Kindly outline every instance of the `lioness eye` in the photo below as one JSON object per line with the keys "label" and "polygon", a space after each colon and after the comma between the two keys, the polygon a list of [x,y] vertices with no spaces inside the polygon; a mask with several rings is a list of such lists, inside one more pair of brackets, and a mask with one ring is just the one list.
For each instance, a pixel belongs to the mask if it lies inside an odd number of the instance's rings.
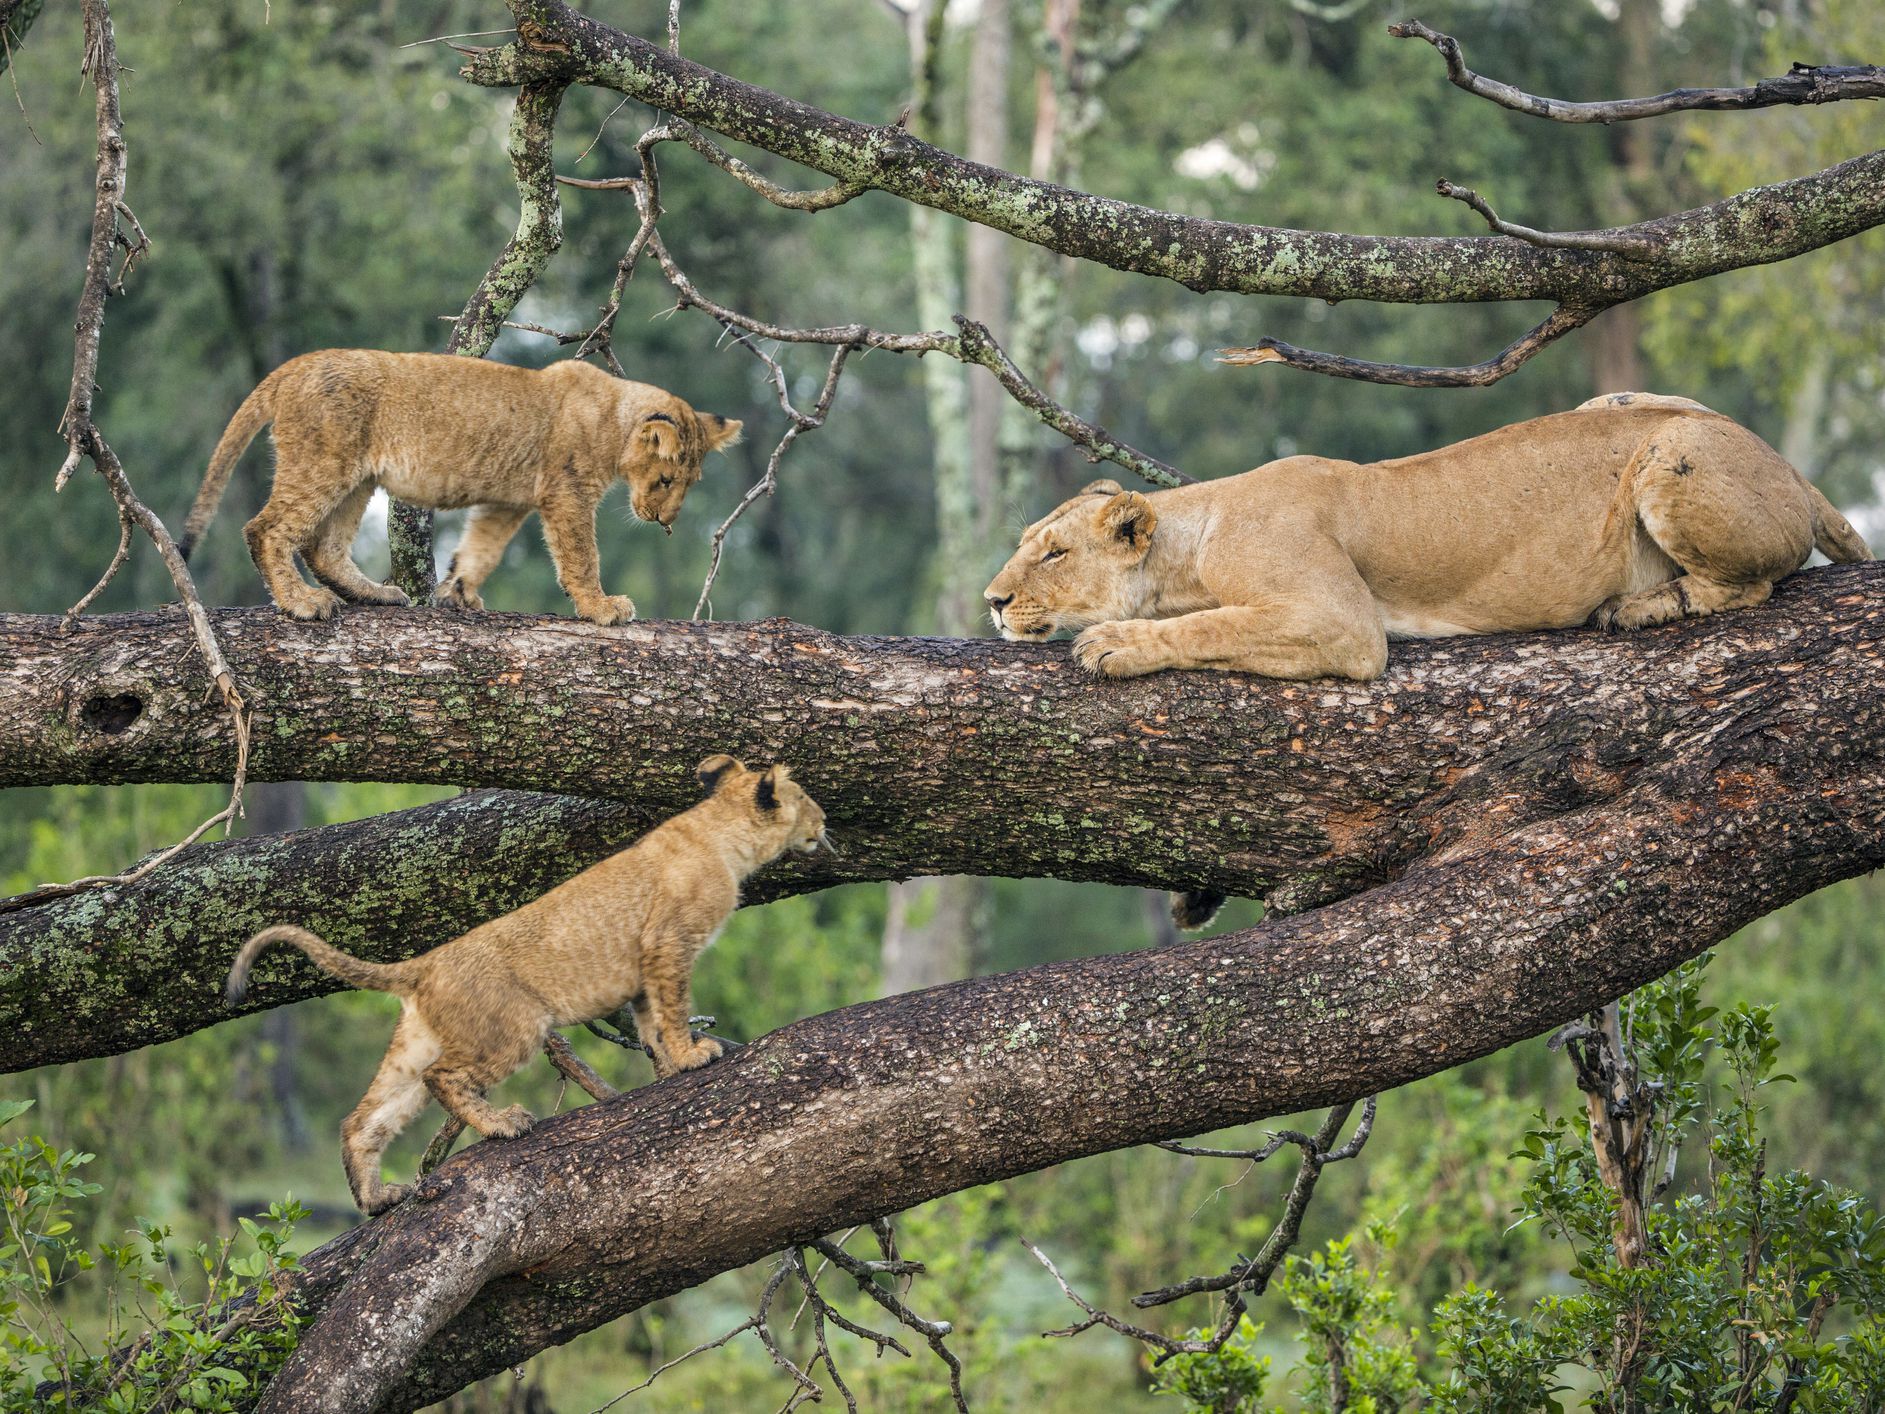
{"label": "lioness eye", "polygon": [[1068,552],[1063,548],[1056,548],[1046,553],[1042,558],[1041,563],[1049,563],[1062,557]]}

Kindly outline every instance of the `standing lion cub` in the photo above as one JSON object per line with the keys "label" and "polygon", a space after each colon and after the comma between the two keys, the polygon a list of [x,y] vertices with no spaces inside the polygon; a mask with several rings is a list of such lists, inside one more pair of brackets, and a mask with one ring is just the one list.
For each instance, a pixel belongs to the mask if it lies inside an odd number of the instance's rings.
{"label": "standing lion cub", "polygon": [[1306,455],[1285,458],[1240,475],[1144,494],[1097,481],[1026,530],[1018,550],[984,591],[995,625],[1010,640],[1042,639],[1058,630],[1077,630],[1073,656],[1088,671],[1117,678],[1177,669],[1235,670],[1291,679],[1381,676],[1389,640],[1594,624],[1628,630],[1758,604],[1816,548],[1835,562],[1871,559],[1867,545],[1826,499],[1754,433],[1686,398],[1617,393],[1425,454],[1365,465]]}
{"label": "standing lion cub", "polygon": [[355,987],[391,992],[404,1004],[389,1047],[368,1092],[342,1125],[343,1162],[356,1203],[370,1215],[402,1202],[408,1188],[383,1184],[380,1165],[385,1148],[423,1109],[428,1092],[456,1119],[488,1137],[514,1137],[528,1131],[534,1119],[521,1105],[495,1110],[484,1094],[543,1048],[563,1072],[601,1099],[611,1093],[553,1031],[632,1007],[637,1029],[660,1077],[706,1065],[722,1053],[719,1041],[694,1038],[689,1026],[692,965],[737,906],[741,881],[788,849],[809,853],[828,843],[822,810],[781,764],[755,772],[727,755],[714,755],[696,768],[711,795],[634,843],[526,904],[416,958],[388,965],[359,960],[292,924],[265,928],[241,947],[229,974],[224,998],[233,1007],[246,997],[249,971],[263,949],[280,942],[299,948],[319,967]]}
{"label": "standing lion cub", "polygon": [[[297,619],[329,619],[344,601],[406,604],[400,589],[368,579],[351,560],[351,545],[368,501],[377,487],[406,502],[438,509],[471,508],[465,534],[437,597],[440,604],[481,610],[478,590],[531,510],[539,511],[560,583],[582,616],[602,624],[626,623],[636,615],[631,599],[602,593],[594,528],[597,505],[617,478],[627,481],[634,514],[670,529],[706,453],[736,442],[742,422],[696,412],[682,399],[650,385],[621,380],[580,361],[562,361],[539,371],[462,357],[363,350],[326,350],[293,358],[263,380],[241,405],[218,443],[178,544],[185,558],[209,525],[239,457],[263,426],[273,421],[277,464],[271,496],[244,531],[253,558],[279,608]],[[297,551],[324,587],[309,586],[293,565]]]}

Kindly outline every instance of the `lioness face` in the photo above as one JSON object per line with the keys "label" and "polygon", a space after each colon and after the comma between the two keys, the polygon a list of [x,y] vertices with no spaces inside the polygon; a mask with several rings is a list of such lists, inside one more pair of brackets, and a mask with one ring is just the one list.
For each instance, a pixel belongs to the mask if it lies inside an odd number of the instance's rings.
{"label": "lioness face", "polygon": [[700,480],[704,454],[733,444],[741,434],[742,422],[710,414],[698,414],[680,399],[671,399],[665,408],[641,414],[625,440],[619,472],[628,485],[631,506],[638,519],[657,523],[669,531],[690,488]]}
{"label": "lioness face", "polygon": [[994,625],[1010,641],[1042,640],[1058,630],[1078,630],[1100,622],[1131,616],[1139,569],[1149,550],[1158,515],[1147,498],[1109,481],[1094,482],[1027,529],[1016,552],[984,591]]}

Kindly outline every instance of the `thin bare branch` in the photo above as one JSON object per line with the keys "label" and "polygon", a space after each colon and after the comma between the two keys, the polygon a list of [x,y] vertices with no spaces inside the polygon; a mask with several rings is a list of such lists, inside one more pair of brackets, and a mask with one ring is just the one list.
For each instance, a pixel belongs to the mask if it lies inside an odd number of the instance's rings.
{"label": "thin bare branch", "polygon": [[1389,24],[1390,36],[1423,40],[1434,46],[1444,58],[1450,83],[1510,110],[1563,123],[1616,123],[1693,110],[1745,110],[1784,105],[1806,105],[1885,97],[1885,69],[1875,65],[1830,66],[1793,65],[1786,75],[1759,81],[1752,86],[1736,88],[1683,88],[1648,97],[1606,101],[1574,102],[1537,96],[1476,73],[1466,66],[1459,41],[1416,20]]}
{"label": "thin bare branch", "polygon": [[1615,251],[1628,257],[1651,258],[1662,251],[1665,242],[1657,235],[1620,228],[1596,231],[1570,232],[1547,232],[1505,221],[1499,217],[1487,201],[1473,190],[1440,178],[1435,189],[1443,196],[1465,203],[1481,215],[1495,232],[1545,248]]}
{"label": "thin bare branch", "polygon": [[1324,375],[1380,384],[1428,388],[1488,386],[1509,375],[1549,344],[1594,319],[1603,308],[1572,308],[1565,305],[1490,360],[1470,366],[1440,367],[1386,363],[1353,359],[1340,355],[1302,349],[1275,338],[1262,338],[1255,346],[1220,350],[1219,361],[1240,366],[1273,362]]}

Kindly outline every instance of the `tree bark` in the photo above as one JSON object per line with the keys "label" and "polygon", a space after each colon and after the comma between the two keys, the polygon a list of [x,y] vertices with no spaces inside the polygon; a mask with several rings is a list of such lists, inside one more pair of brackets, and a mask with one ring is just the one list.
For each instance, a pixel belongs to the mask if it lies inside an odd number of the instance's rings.
{"label": "tree bark", "polygon": [[[1374,684],[1290,683],[1202,671],[1107,683],[1076,672],[1063,645],[841,637],[789,624],[622,626],[433,611],[351,612],[335,625],[297,625],[266,609],[219,611],[216,623],[238,672],[262,700],[250,766],[257,779],[377,779],[538,788],[628,797],[633,806],[503,791],[300,835],[199,845],[141,883],[0,913],[0,1025],[6,1069],[128,1049],[214,1024],[223,969],[241,940],[266,922],[301,921],[344,947],[381,960],[415,953],[522,902],[696,799],[693,764],[716,749],[793,762],[828,811],[843,854],[763,872],[749,900],[845,881],[941,873],[1047,876],[1156,887],[1207,887],[1293,912],[1397,878],[1417,863],[1540,819],[1605,806],[1750,700],[1784,703],[1803,681],[1846,698],[1823,728],[1852,732],[1876,693],[1885,570],[1859,565],[1808,572],[1785,581],[1767,606],[1626,636],[1572,631],[1395,645],[1386,677]],[[234,757],[228,722],[204,696],[177,616],[146,613],[83,621],[67,635],[52,617],[0,615],[0,785],[222,778]],[[283,1003],[334,989],[312,970],[270,959],[259,997]]]}
{"label": "tree bark", "polygon": [[[712,1067],[547,1121],[521,1141],[478,1144],[423,1182],[419,1200],[310,1256],[303,1309],[323,1314],[268,1392],[267,1410],[411,1408],[596,1324],[785,1246],[953,1191],[1095,1152],[1357,1099],[1488,1053],[1601,1006],[1803,893],[1885,863],[1885,603],[1851,572],[1814,577],[1841,611],[1833,624],[1801,622],[1798,603],[1719,621],[1723,657],[1710,652],[1641,699],[1619,671],[1599,693],[1611,730],[1553,734],[1504,758],[1502,775],[1522,798],[1540,755],[1556,758],[1561,793],[1550,816],[1516,821],[1482,799],[1478,826],[1430,854],[1396,881],[1323,908],[1219,938],[982,978],[809,1018],[762,1039]],[[1525,681],[1496,696],[1482,662],[1482,721],[1557,689],[1556,657],[1521,652]],[[1614,754],[1644,714],[1663,717],[1648,755]],[[1571,781],[1615,778],[1598,804]]]}

